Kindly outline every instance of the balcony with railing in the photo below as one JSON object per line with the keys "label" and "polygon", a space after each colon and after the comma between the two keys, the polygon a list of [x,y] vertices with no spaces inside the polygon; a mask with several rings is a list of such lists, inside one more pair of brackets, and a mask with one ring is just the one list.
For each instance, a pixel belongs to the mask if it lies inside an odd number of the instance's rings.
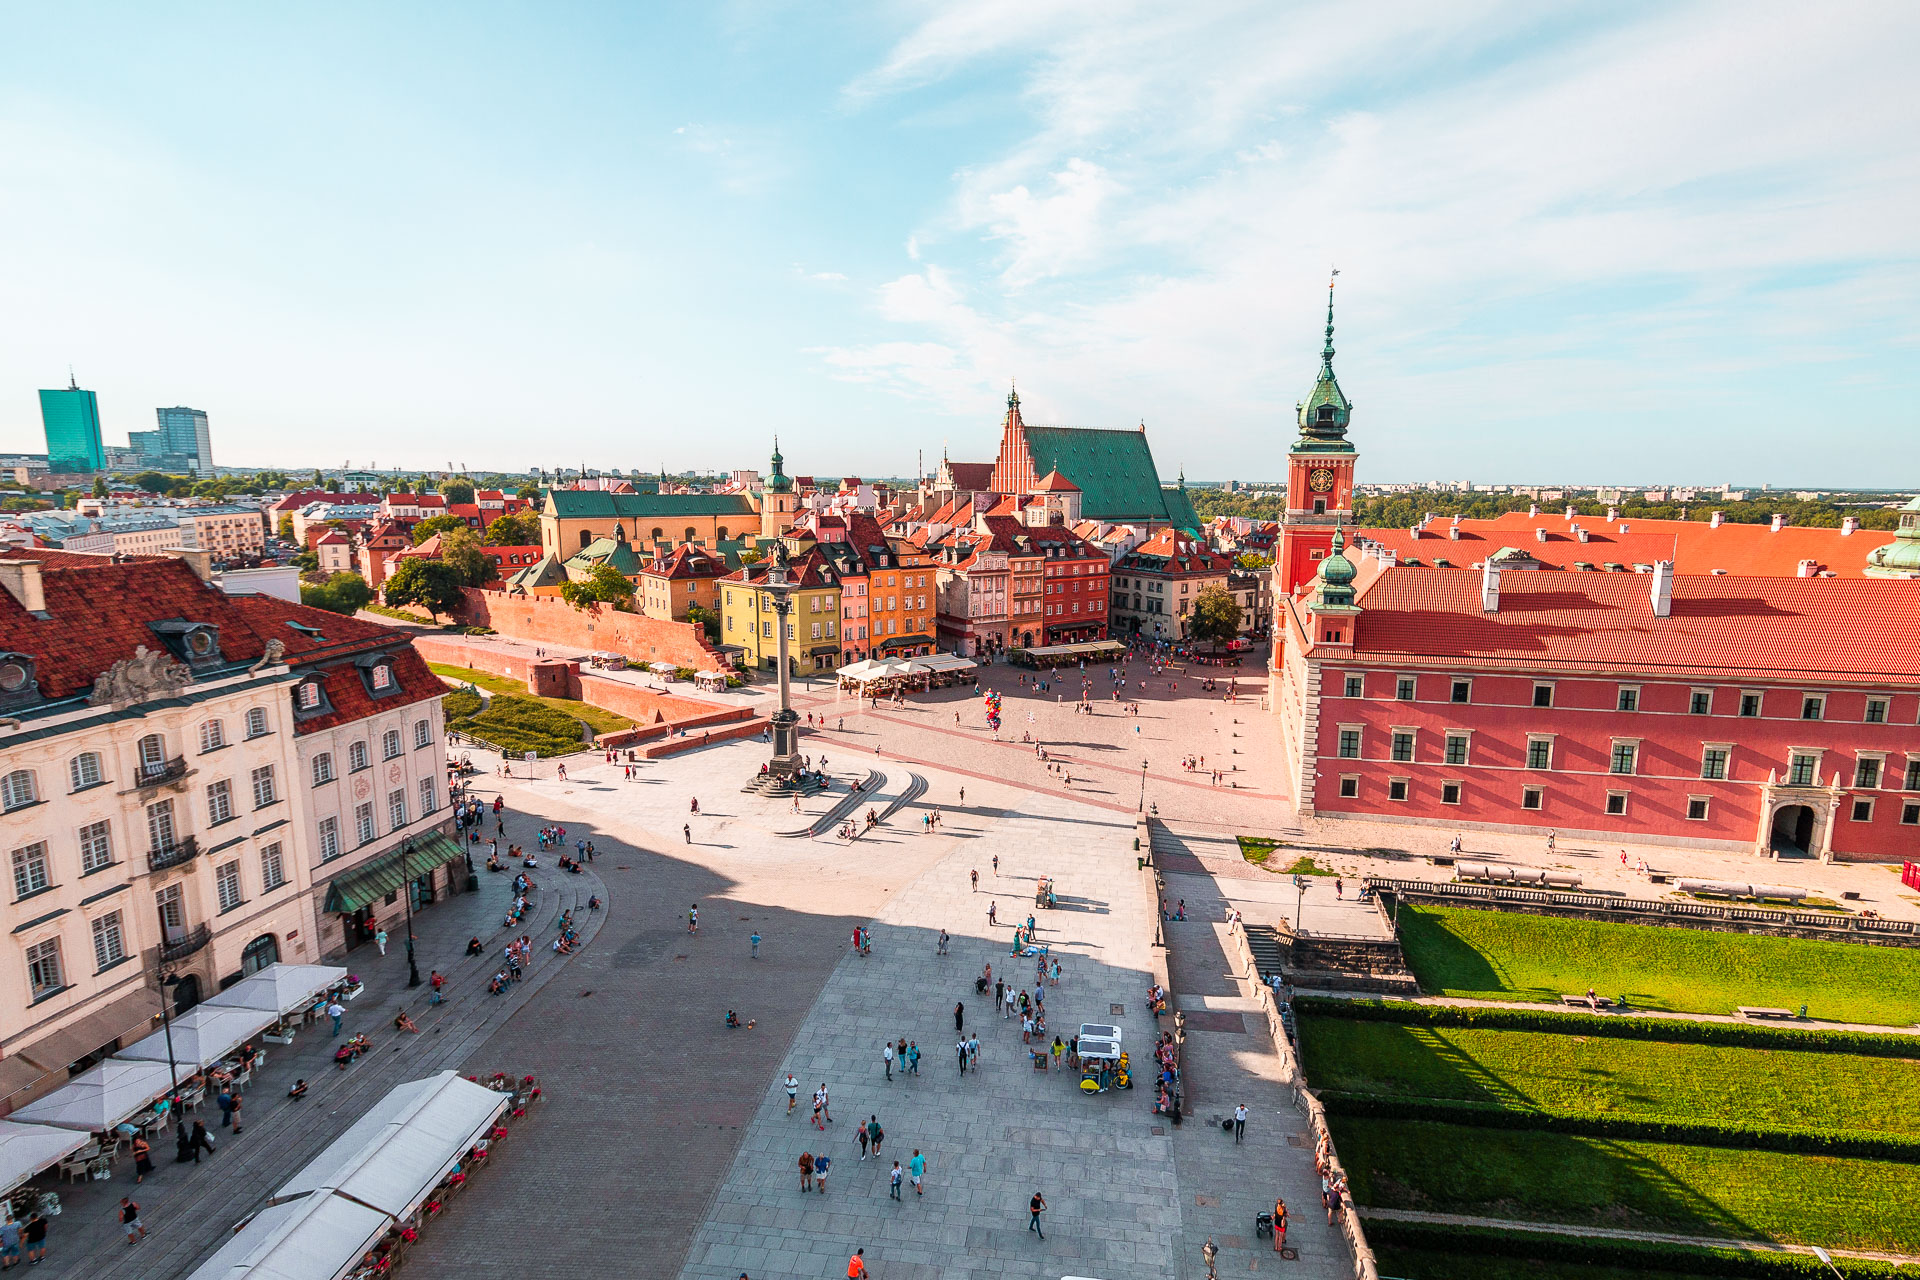
{"label": "balcony with railing", "polygon": [[178,839],[167,845],[149,852],[149,871],[157,872],[188,863],[200,853],[196,836],[189,835]]}
{"label": "balcony with railing", "polygon": [[207,924],[202,923],[180,933],[177,937],[156,947],[156,963],[148,967],[153,968],[177,962],[195,953],[206,946],[211,940],[211,930]]}
{"label": "balcony with railing", "polygon": [[193,771],[189,763],[183,756],[166,760],[141,762],[134,776],[132,790],[144,790],[180,781]]}

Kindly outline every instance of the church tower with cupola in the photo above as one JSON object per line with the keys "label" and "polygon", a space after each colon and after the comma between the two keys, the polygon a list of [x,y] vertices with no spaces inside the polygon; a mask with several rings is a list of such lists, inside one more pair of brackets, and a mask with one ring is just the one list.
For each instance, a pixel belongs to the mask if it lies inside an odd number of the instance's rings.
{"label": "church tower with cupola", "polygon": [[1330,281],[1327,317],[1321,367],[1309,398],[1297,407],[1298,436],[1289,453],[1288,498],[1274,568],[1276,590],[1291,596],[1316,578],[1321,560],[1332,554],[1336,525],[1353,520],[1354,472],[1358,454],[1347,436],[1352,406],[1338,385],[1333,369],[1333,285]]}
{"label": "church tower with cupola", "polygon": [[770,461],[771,465],[770,473],[763,485],[760,509],[762,535],[769,538],[781,536],[791,525],[798,506],[792,479],[784,473],[782,456],[779,450],[776,436]]}

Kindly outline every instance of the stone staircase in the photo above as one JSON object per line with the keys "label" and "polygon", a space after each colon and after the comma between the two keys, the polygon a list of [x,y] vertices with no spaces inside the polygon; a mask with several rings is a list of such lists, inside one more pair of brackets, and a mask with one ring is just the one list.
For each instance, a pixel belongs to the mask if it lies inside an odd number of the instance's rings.
{"label": "stone staircase", "polygon": [[1292,986],[1330,990],[1377,991],[1410,996],[1420,992],[1395,938],[1365,938],[1304,934],[1262,925],[1245,925],[1249,947],[1263,980],[1278,973]]}

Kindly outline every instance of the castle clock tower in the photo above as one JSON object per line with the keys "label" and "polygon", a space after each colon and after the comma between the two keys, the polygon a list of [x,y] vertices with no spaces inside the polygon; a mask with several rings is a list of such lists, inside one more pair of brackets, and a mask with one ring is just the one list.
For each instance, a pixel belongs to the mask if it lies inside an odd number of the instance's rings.
{"label": "castle clock tower", "polygon": [[1352,523],[1354,473],[1357,454],[1346,434],[1352,406],[1341,390],[1333,372],[1333,287],[1330,281],[1322,365],[1309,398],[1297,408],[1299,434],[1289,454],[1288,499],[1274,569],[1276,590],[1291,595],[1316,578],[1321,561],[1331,553],[1337,525]]}

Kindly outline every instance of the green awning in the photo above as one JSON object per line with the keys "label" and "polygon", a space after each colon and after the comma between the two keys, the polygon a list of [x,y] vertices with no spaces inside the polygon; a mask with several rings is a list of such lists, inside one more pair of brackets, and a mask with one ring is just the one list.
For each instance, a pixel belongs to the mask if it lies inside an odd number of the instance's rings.
{"label": "green awning", "polygon": [[413,841],[409,848],[388,853],[335,877],[329,884],[324,910],[330,913],[352,913],[400,889],[410,881],[426,875],[438,867],[463,858],[463,848],[457,840],[443,833],[435,832]]}

